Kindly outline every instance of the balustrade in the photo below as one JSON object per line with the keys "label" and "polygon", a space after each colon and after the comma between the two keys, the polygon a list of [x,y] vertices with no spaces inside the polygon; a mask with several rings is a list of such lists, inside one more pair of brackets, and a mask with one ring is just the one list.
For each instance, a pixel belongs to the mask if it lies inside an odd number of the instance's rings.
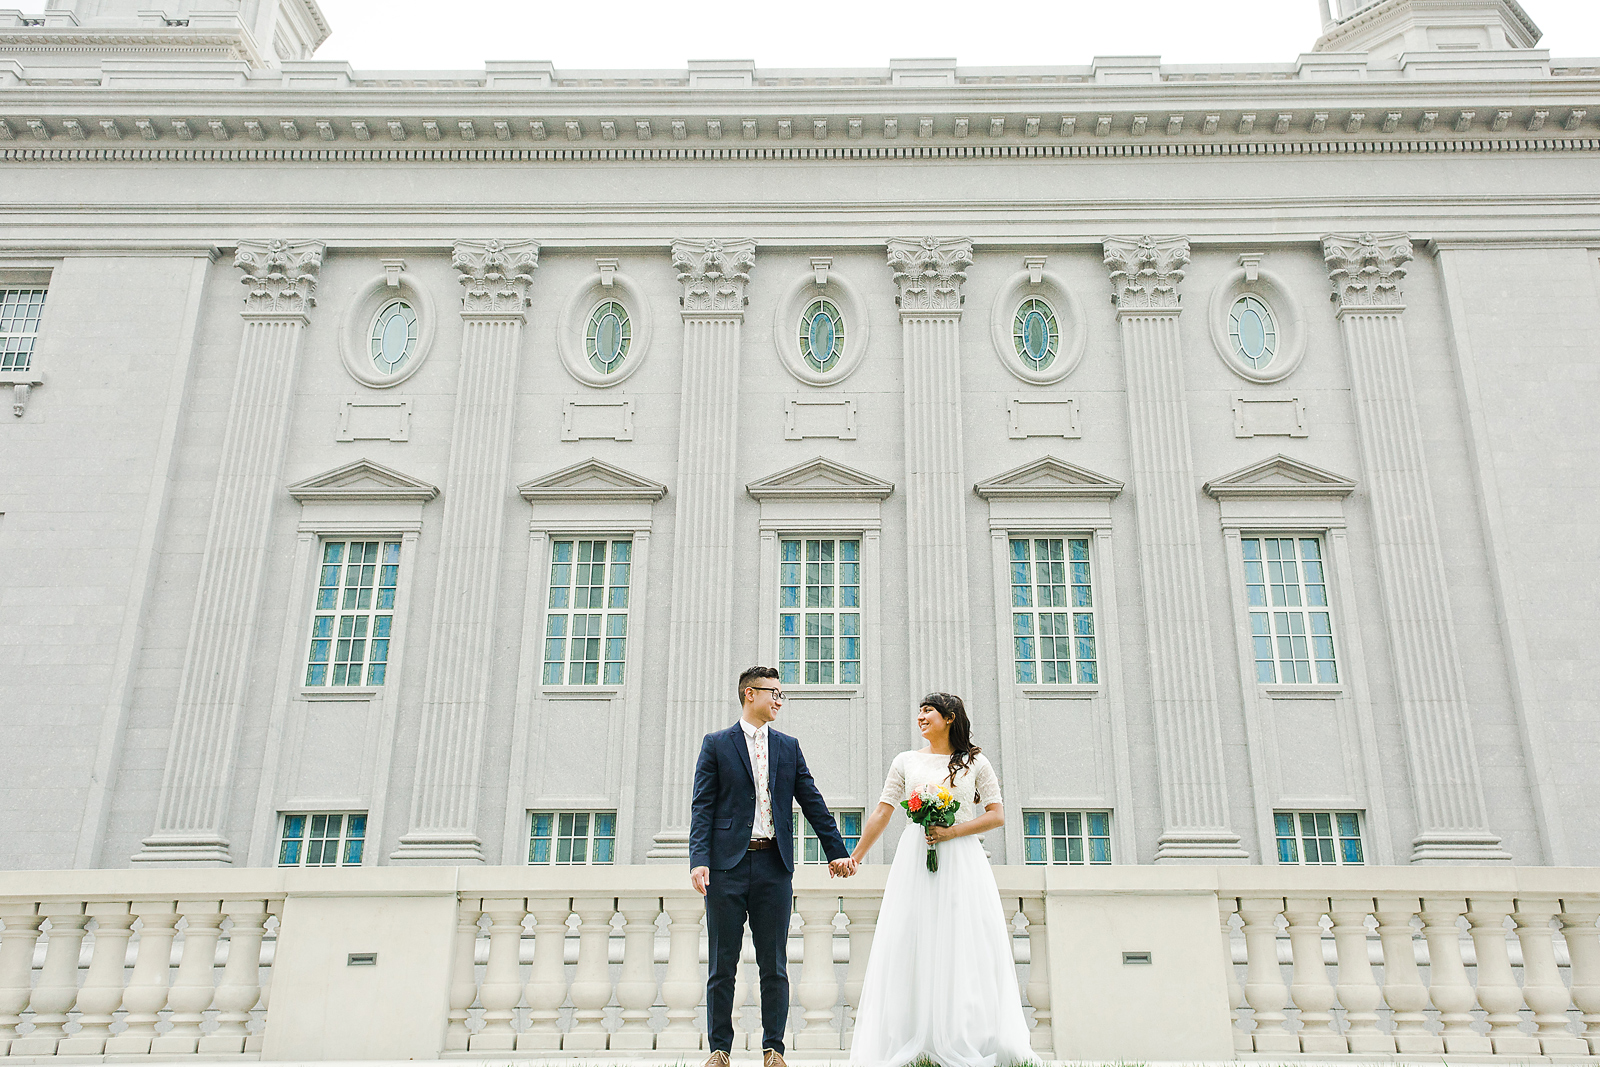
{"label": "balustrade", "polygon": [[[0,873],[0,1059],[49,1056],[185,1057],[272,1055],[272,1036],[298,1030],[299,1049],[327,1047],[386,1001],[329,992],[326,1017],[270,1009],[271,976],[288,966],[285,989],[373,980],[403,991],[406,1017],[424,1017],[409,1059],[437,1058],[441,1053],[566,1052],[586,1056],[659,1052],[680,1058],[705,1048],[703,903],[675,867],[594,867],[533,871],[517,868],[326,872],[272,870]],[[1154,915],[1170,895],[1215,894],[1188,944],[1224,968],[1211,976],[1220,1048],[1269,1056],[1475,1055],[1506,1058],[1589,1056],[1600,1051],[1600,877],[1585,871],[1446,869],[1123,868],[1118,870],[997,868],[1004,909],[1015,925],[1022,992],[1033,1011],[1033,1046],[1041,1059],[1078,1059],[1094,1026],[1111,1044],[1160,1033],[1177,1008],[1149,992],[1142,1004],[1111,1003],[1111,997],[1159,987],[1162,964],[1179,968],[1183,987],[1215,965],[1181,953],[1160,921],[1140,928],[1141,899]],[[788,943],[795,1011],[789,1041],[796,1050],[843,1053],[850,1045],[886,871],[878,866],[842,883],[811,867],[796,874],[795,920]],[[1150,978],[1115,994],[1123,962],[1086,950],[1105,934],[1096,924],[1118,931],[1113,940],[1153,951]],[[753,950],[745,944],[735,996],[736,1049],[759,1046]],[[378,899],[433,895],[426,923],[375,935]],[[296,911],[296,900],[346,899],[330,911]],[[427,890],[389,884],[396,878],[432,878]],[[349,963],[376,962],[377,971],[344,971]],[[1232,1034],[1220,1032],[1222,1011],[1232,1013]],[[1145,1018],[1141,1034],[1127,1029],[1128,1018]],[[50,891],[20,892],[33,879]]]}

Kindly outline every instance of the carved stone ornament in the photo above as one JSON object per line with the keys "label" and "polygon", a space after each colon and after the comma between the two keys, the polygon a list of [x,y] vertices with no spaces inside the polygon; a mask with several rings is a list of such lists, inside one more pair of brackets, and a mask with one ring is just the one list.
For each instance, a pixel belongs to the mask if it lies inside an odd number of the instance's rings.
{"label": "carved stone ornament", "polygon": [[1403,233],[1375,234],[1369,232],[1358,235],[1329,235],[1324,240],[1324,257],[1334,289],[1333,298],[1341,309],[1371,307],[1399,308],[1404,306],[1400,285],[1406,273],[1405,265],[1414,257],[1409,235]]}
{"label": "carved stone ornament", "polygon": [[1179,285],[1185,274],[1183,268],[1190,262],[1190,244],[1188,238],[1180,236],[1107,237],[1103,242],[1104,262],[1110,271],[1114,303],[1119,310],[1145,310],[1176,309],[1180,307]]}
{"label": "carved stone ornament", "polygon": [[454,246],[452,265],[459,273],[464,292],[461,314],[520,314],[529,302],[528,293],[538,261],[539,246],[531,241],[502,242],[497,240],[479,241],[460,240]]}
{"label": "carved stone ornament", "polygon": [[751,240],[720,241],[715,239],[704,241],[679,240],[672,244],[673,265],[678,272],[677,279],[685,287],[680,301],[684,312],[742,312],[747,302],[745,291],[755,260],[755,242]]}
{"label": "carved stone ornament", "polygon": [[293,242],[274,240],[267,242],[240,242],[236,249],[235,266],[246,273],[241,282],[249,288],[245,301],[245,314],[306,314],[315,303],[314,292],[324,249],[322,242]]}
{"label": "carved stone ornament", "polygon": [[971,239],[926,237],[921,239],[890,239],[888,243],[888,264],[894,272],[894,280],[899,290],[897,301],[901,311],[960,311],[963,298],[961,287],[966,279],[965,269],[973,263],[973,248]]}

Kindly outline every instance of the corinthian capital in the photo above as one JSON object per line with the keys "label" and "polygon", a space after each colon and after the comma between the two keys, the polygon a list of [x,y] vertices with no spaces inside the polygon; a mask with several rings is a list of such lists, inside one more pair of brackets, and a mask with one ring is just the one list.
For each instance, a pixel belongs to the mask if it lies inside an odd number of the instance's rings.
{"label": "corinthian capital", "polygon": [[672,257],[678,280],[684,288],[680,303],[685,312],[742,312],[747,302],[745,291],[755,260],[755,242],[751,240],[720,241],[714,239],[703,241],[679,240],[672,244]]}
{"label": "corinthian capital", "polygon": [[1103,243],[1104,262],[1110,271],[1114,302],[1119,310],[1176,309],[1180,307],[1179,285],[1185,274],[1183,268],[1190,262],[1190,244],[1188,238],[1181,236],[1147,237],[1107,237]]}
{"label": "corinthian capital", "polygon": [[246,273],[240,282],[249,287],[245,300],[245,314],[306,314],[315,303],[314,292],[325,245],[315,241],[293,242],[274,240],[266,242],[241,241],[236,249],[235,266]]}
{"label": "corinthian capital", "polygon": [[888,262],[899,290],[897,301],[902,311],[959,311],[963,299],[961,287],[966,278],[965,270],[973,262],[973,247],[970,239],[925,237],[921,239],[889,239],[888,244]]}
{"label": "corinthian capital", "polygon": [[1358,235],[1329,235],[1323,240],[1324,258],[1334,290],[1334,297],[1340,308],[1385,307],[1404,307],[1400,284],[1406,273],[1405,265],[1414,257],[1409,235],[1402,233],[1376,234],[1368,232]]}
{"label": "corinthian capital", "polygon": [[462,305],[462,314],[520,314],[529,302],[528,293],[538,261],[539,246],[533,241],[502,242],[497,240],[479,241],[462,240],[455,243],[451,265],[460,273],[460,281],[465,290]]}

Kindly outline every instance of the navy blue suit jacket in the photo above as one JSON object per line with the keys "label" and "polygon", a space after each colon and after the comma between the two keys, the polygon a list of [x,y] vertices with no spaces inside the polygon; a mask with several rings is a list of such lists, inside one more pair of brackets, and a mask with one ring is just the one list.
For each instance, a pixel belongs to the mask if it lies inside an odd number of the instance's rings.
{"label": "navy blue suit jacket", "polygon": [[[747,741],[739,722],[730,728],[705,735],[695,770],[689,845],[691,866],[725,871],[737,865],[747,852],[755,819],[756,791]],[[792,809],[797,804],[815,832],[829,861],[849,856],[829,810],[806,765],[797,740],[768,726],[768,755],[769,781],[777,846],[787,869],[794,870]]]}

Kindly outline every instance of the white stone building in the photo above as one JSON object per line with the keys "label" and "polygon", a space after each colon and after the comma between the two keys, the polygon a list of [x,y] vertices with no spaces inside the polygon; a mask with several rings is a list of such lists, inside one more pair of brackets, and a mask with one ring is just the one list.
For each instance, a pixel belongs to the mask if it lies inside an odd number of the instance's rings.
{"label": "white stone building", "polygon": [[702,733],[734,718],[734,678],[750,662],[782,664],[789,698],[781,716],[840,814],[869,810],[925,690],[960,692],[1004,781],[1009,816],[996,861],[1598,864],[1600,549],[1600,61],[1552,59],[1515,0],[1339,0],[1322,37],[1296,61],[1246,66],[1166,66],[1146,56],[1051,68],[969,68],[941,58],[850,70],[774,70],[703,60],[674,71],[591,71],[512,61],[474,71],[372,72],[310,57],[329,30],[313,0],[176,0],[161,14],[128,0],[53,0],[41,18],[0,11],[0,379],[14,402],[0,427],[0,865],[34,870],[142,864],[684,862],[691,765]]}

